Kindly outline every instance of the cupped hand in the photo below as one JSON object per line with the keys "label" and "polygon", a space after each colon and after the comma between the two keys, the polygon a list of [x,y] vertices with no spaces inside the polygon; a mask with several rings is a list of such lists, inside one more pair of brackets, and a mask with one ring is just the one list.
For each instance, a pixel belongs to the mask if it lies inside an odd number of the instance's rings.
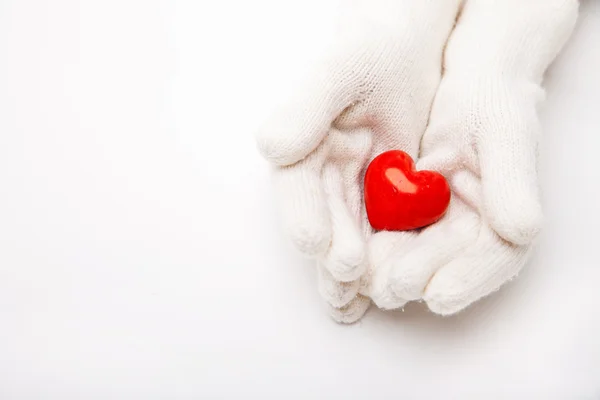
{"label": "cupped hand", "polygon": [[541,131],[537,108],[544,95],[541,85],[544,72],[569,37],[576,21],[578,5],[577,0],[467,0],[445,52],[445,71],[431,111],[430,123],[424,136],[417,168],[437,170],[447,177],[453,192],[450,208],[443,219],[412,237],[396,232],[381,232],[370,238],[369,251],[373,271],[370,293],[373,300],[381,309],[401,308],[407,301],[423,299],[434,313],[446,315],[456,313],[475,301],[489,294],[517,275],[526,262],[542,221],[536,170],[538,147]]}
{"label": "cupped hand", "polygon": [[385,150],[401,149],[415,157],[428,121],[432,102],[441,78],[443,50],[457,15],[460,0],[361,0],[345,3],[346,10],[340,23],[339,38],[329,53],[300,91],[261,128],[257,136],[258,147],[262,155],[274,165],[274,183],[284,224],[289,235],[301,252],[317,259],[319,290],[330,306],[332,318],[340,322],[354,322],[362,316],[370,304],[369,298],[364,296],[368,281],[366,249],[366,239],[371,231],[364,209],[362,191],[362,180],[365,168],[371,159]]}

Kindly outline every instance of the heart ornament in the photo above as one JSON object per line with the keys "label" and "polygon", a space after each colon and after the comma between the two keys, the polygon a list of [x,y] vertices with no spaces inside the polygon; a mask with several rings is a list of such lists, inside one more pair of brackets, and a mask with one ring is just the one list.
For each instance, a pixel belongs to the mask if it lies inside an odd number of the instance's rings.
{"label": "heart ornament", "polygon": [[416,171],[413,159],[406,153],[399,150],[391,150],[378,155],[367,168],[364,180],[364,196],[367,214],[370,223],[375,230],[401,231],[417,229],[434,223],[444,215],[448,207],[451,195],[449,186],[445,178],[439,173],[432,171]]}

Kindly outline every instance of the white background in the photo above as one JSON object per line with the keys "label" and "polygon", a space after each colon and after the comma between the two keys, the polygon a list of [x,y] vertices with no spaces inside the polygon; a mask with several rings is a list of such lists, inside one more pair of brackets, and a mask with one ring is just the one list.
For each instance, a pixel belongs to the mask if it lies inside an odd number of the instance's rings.
{"label": "white background", "polygon": [[347,327],[330,322],[318,296],[311,263],[302,259],[283,236],[273,210],[267,166],[255,152],[252,133],[312,61],[332,27],[333,1],[48,1],[0,0],[0,399],[448,399],[453,398],[600,399],[600,246],[598,242],[600,187],[600,3],[584,2],[579,27],[547,78],[548,97],[542,117],[545,129],[541,170],[547,221],[539,253],[518,279],[498,293],[453,318],[436,317],[417,303],[393,314],[371,310],[360,323]]}

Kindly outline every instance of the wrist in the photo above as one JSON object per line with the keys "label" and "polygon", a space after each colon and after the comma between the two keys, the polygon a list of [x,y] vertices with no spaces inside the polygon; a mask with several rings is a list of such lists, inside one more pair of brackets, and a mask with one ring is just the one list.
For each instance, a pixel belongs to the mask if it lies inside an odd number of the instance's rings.
{"label": "wrist", "polygon": [[[468,3],[448,43],[446,50],[445,66],[448,73],[459,71],[464,75],[484,76],[493,75],[540,83],[546,69],[556,56],[566,42],[574,27],[577,18],[578,0],[539,0],[517,1],[511,0],[491,1]],[[470,23],[460,23],[462,19]]]}

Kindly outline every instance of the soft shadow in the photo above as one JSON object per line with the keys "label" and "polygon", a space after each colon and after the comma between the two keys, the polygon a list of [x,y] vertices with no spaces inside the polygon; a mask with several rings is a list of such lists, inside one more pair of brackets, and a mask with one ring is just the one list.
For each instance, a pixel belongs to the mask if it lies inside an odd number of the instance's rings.
{"label": "soft shadow", "polygon": [[500,290],[476,302],[457,314],[450,316],[440,316],[430,311],[424,302],[412,302],[406,305],[403,310],[385,311],[379,310],[374,306],[363,319],[362,325],[364,329],[373,330],[377,335],[397,337],[403,340],[429,346],[440,347],[461,347],[469,344],[469,341],[485,332],[499,332],[508,329],[506,322],[508,317],[518,312],[520,302],[526,301],[529,282],[534,278],[538,269],[538,254],[534,253],[533,257],[521,273],[518,278],[502,286]]}

